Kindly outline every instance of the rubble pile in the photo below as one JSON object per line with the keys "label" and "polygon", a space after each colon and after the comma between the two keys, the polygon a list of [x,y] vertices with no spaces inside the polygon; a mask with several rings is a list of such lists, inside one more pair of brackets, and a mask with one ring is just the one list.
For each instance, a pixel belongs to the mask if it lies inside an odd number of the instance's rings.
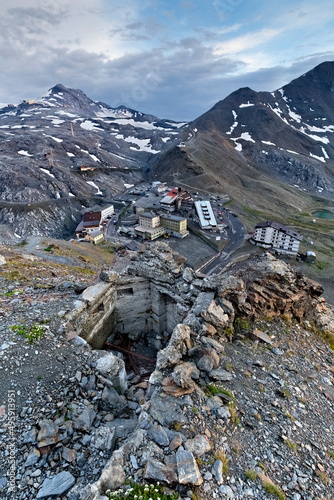
{"label": "rubble pile", "polygon": [[[72,320],[75,308],[91,295],[88,287],[79,302],[70,286],[56,302],[50,294],[48,303],[33,301],[33,309],[21,299],[6,296],[8,303],[15,300],[14,315],[1,317],[0,362],[7,375],[1,386],[1,404],[7,390],[16,389],[17,482],[15,496],[9,491],[6,473],[9,457],[8,415],[5,403],[0,409],[2,425],[0,481],[1,499],[51,498],[77,500],[106,500],[106,491],[121,488],[129,478],[136,482],[159,482],[179,494],[181,500],[190,500],[195,493],[202,499],[268,499],[268,482],[285,498],[295,500],[331,499],[334,495],[333,475],[334,463],[334,384],[333,352],[321,337],[324,326],[329,333],[334,333],[333,310],[321,297],[321,287],[303,276],[297,275],[290,266],[267,254],[234,267],[227,274],[201,279],[163,243],[149,245],[139,253],[129,254],[126,265],[115,280],[115,269],[102,272],[103,287],[113,287],[135,276],[149,280],[164,294],[168,294],[183,312],[183,321],[160,337],[156,363],[147,377],[147,366],[138,374],[128,367],[126,356],[120,352],[93,349],[75,332]],[[47,320],[44,335],[32,345],[8,328],[21,317],[34,322],[37,314],[39,320]],[[133,351],[139,350],[139,340],[148,333],[143,331],[132,345]]]}

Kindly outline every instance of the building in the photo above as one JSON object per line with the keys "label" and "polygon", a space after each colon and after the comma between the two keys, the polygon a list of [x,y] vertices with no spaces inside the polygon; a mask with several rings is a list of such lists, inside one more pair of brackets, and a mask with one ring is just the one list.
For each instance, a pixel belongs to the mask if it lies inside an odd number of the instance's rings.
{"label": "building", "polygon": [[156,181],[152,182],[152,191],[155,193],[159,194],[163,192],[164,191],[166,191],[167,187],[166,183],[163,183],[159,181]]}
{"label": "building", "polygon": [[288,255],[297,255],[300,243],[303,239],[302,235],[274,221],[265,221],[257,224],[253,235],[251,239],[253,243],[254,243],[265,248],[273,248],[276,252]]}
{"label": "building", "polygon": [[165,210],[171,212],[176,211],[180,211],[182,206],[186,208],[193,204],[193,200],[190,194],[186,191],[181,188],[177,188],[175,187],[166,194],[164,198],[160,202],[160,207]]}
{"label": "building", "polygon": [[149,227],[139,225],[135,227],[135,233],[139,236],[140,236],[144,239],[154,240],[163,235],[166,233],[166,229],[160,225],[156,227]]}
{"label": "building", "polygon": [[108,205],[104,207],[103,207],[101,211],[101,220],[103,220],[107,218],[109,216],[113,215],[115,213],[114,210],[114,206],[112,205]]}
{"label": "building", "polygon": [[217,228],[218,224],[211,205],[210,201],[196,201],[195,203],[195,207],[197,214],[199,218],[199,222],[202,229],[213,229]]}
{"label": "building", "polygon": [[94,244],[96,244],[101,243],[104,239],[103,233],[99,230],[97,229],[87,233],[85,236],[85,240],[86,240]]}
{"label": "building", "polygon": [[139,215],[139,225],[145,227],[154,228],[160,226],[160,216],[150,212],[144,212],[140,214]]}
{"label": "building", "polygon": [[181,238],[183,238],[189,235],[189,233],[187,230],[187,219],[183,217],[179,217],[174,215],[167,214],[161,216],[160,221],[161,219],[161,226],[166,228],[167,231],[174,236]]}
{"label": "building", "polygon": [[160,207],[165,210],[171,212],[175,211],[176,209],[176,200],[178,196],[178,190],[177,188],[173,188],[172,190],[168,192],[164,198],[160,201]]}
{"label": "building", "polygon": [[83,229],[85,229],[88,231],[92,231],[96,229],[100,229],[101,219],[101,212],[99,211],[92,211],[84,213],[83,222]]}

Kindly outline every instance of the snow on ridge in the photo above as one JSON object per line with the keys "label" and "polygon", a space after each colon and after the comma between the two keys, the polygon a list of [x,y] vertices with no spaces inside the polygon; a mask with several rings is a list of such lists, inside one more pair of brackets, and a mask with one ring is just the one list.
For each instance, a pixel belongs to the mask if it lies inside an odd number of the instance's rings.
{"label": "snow on ridge", "polygon": [[[117,134],[115,135],[116,139],[121,139],[126,142],[139,146],[139,151],[144,151],[149,152],[153,154],[157,154],[161,151],[159,150],[154,150],[152,149],[152,145],[150,143],[150,139],[139,139],[131,136],[125,137],[121,134]],[[130,146],[130,150],[131,149],[135,151],[138,151],[138,148]]]}
{"label": "snow on ridge", "polygon": [[30,157],[34,156],[33,155],[28,153],[29,152],[25,150],[21,150],[17,152],[19,153],[18,154]]}
{"label": "snow on ridge", "polygon": [[40,171],[41,170],[48,175],[53,178],[55,178],[55,176],[48,170],[40,167]]}
{"label": "snow on ridge", "polygon": [[92,181],[86,181],[86,183],[95,188],[96,190],[97,188],[97,193],[95,193],[101,195],[103,194],[99,187]]}
{"label": "snow on ridge", "polygon": [[325,158],[321,157],[318,156],[313,154],[310,152],[310,155],[311,157],[316,159],[324,163],[326,163],[326,162]]}
{"label": "snow on ridge", "polygon": [[269,141],[262,141],[264,140],[261,141],[263,144],[276,146],[276,144]]}
{"label": "snow on ridge", "polygon": [[234,122],[231,126],[229,131],[225,133],[228,135],[230,135],[233,131],[238,125],[238,122],[236,121],[237,117],[237,112],[236,114],[235,110],[232,110],[233,118],[234,118]]}
{"label": "snow on ridge", "polygon": [[278,92],[280,92],[282,97],[284,96],[284,91],[281,87],[279,90],[278,88]]}
{"label": "snow on ridge", "polygon": [[296,113],[290,110],[289,106],[288,109],[289,116],[291,117],[291,118],[299,123],[301,123],[302,119],[302,117]]}
{"label": "snow on ridge", "polygon": [[103,131],[103,129],[98,126],[98,125],[94,123],[90,120],[86,120],[81,123],[80,122],[80,127],[84,129],[84,130],[93,131],[91,130]]}
{"label": "snow on ridge", "polygon": [[326,159],[329,159],[329,157],[327,153],[327,152],[324,147],[321,147],[323,154]]}
{"label": "snow on ridge", "polygon": [[254,104],[249,102],[249,101],[246,103],[241,104],[240,103],[239,108],[244,108],[254,106]]}
{"label": "snow on ridge", "polygon": [[49,137],[53,139],[55,141],[59,143],[63,142],[63,139],[60,139],[56,137],[50,135],[42,134],[45,135],[47,137]]}

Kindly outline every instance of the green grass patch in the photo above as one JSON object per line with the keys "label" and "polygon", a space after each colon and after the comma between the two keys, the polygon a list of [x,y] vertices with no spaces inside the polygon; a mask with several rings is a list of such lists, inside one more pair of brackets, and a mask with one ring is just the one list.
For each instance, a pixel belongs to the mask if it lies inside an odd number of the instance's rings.
{"label": "green grass patch", "polygon": [[286,498],[285,494],[282,491],[282,490],[271,481],[268,479],[264,479],[262,485],[266,492],[272,495],[277,497],[280,500],[285,500]]}
{"label": "green grass patch", "polygon": [[254,470],[250,469],[246,469],[245,472],[245,476],[248,480],[249,479],[253,481],[256,481],[257,477],[257,472]]}
{"label": "green grass patch", "polygon": [[27,339],[29,344],[33,345],[43,334],[44,332],[44,326],[37,323],[34,323],[31,327],[27,327],[24,325],[13,325],[9,328],[15,333],[22,336]]}

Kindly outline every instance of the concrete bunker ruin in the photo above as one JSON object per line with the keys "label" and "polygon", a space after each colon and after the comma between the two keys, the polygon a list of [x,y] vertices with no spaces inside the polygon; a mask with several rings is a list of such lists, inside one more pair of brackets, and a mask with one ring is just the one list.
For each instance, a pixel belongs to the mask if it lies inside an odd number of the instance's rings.
{"label": "concrete bunker ruin", "polygon": [[102,349],[106,340],[111,334],[121,334],[126,335],[133,340],[137,340],[141,335],[153,332],[157,334],[166,333],[170,335],[177,324],[182,322],[186,314],[186,309],[176,300],[175,295],[168,287],[159,284],[147,278],[127,275],[119,278],[116,274],[111,277],[111,283],[101,282],[86,289],[82,294],[80,300],[76,301],[75,308],[68,317],[73,329],[95,349]]}

